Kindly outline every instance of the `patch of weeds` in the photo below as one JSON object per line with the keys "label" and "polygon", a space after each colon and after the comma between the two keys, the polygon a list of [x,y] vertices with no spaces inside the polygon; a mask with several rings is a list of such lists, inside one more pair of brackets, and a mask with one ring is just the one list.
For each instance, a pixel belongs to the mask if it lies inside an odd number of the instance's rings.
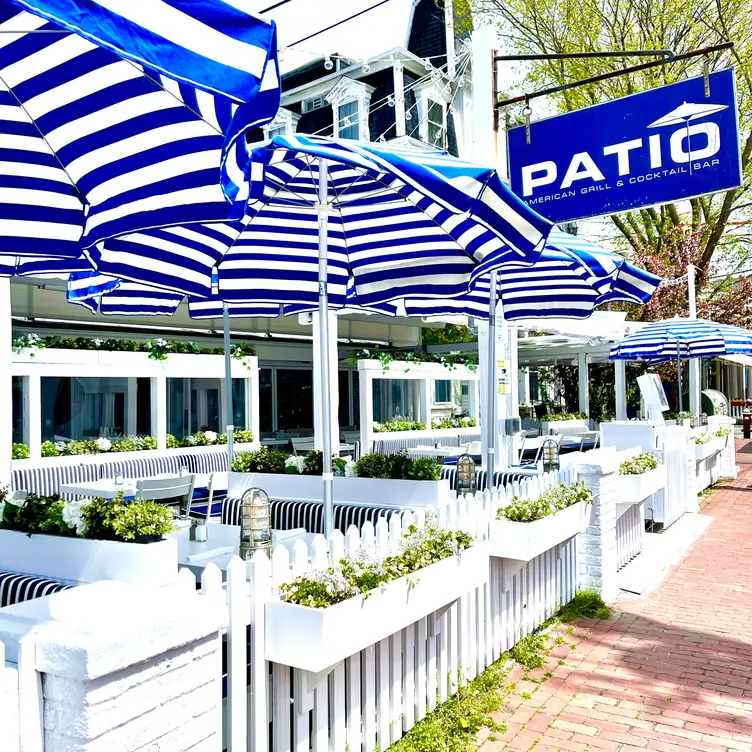
{"label": "patch of weeds", "polygon": [[565,639],[562,635],[558,635],[554,640],[554,644],[557,646],[562,646],[566,644],[566,640]]}
{"label": "patch of weeds", "polygon": [[565,661],[562,659],[561,658],[558,662],[558,665],[565,665]]}
{"label": "patch of weeds", "polygon": [[538,633],[533,633],[522,639],[511,649],[510,653],[513,658],[528,671],[542,667],[544,664],[544,653],[546,649],[546,640],[544,636]]}
{"label": "patch of weeds", "polygon": [[551,671],[547,671],[543,676],[544,680],[547,679],[549,679],[553,677],[553,673]]}
{"label": "patch of weeds", "polygon": [[570,622],[582,619],[590,619],[595,618],[605,620],[609,619],[611,614],[610,610],[601,597],[596,591],[589,589],[583,589],[578,592],[570,602],[560,607],[555,616],[563,622]]}
{"label": "patch of weeds", "polygon": [[530,700],[532,697],[533,696],[529,693],[525,692],[521,694],[522,699],[526,700]]}

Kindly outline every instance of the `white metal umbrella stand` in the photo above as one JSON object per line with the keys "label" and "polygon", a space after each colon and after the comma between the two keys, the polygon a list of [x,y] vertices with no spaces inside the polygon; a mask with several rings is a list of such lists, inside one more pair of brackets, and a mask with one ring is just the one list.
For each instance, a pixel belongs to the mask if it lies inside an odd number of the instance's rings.
{"label": "white metal umbrella stand", "polygon": [[330,384],[331,378],[328,354],[329,331],[327,263],[328,259],[328,219],[331,208],[328,196],[328,162],[322,159],[319,163],[317,212],[318,216],[318,246],[319,254],[318,277],[319,317],[319,339],[322,393],[320,396],[322,408],[322,430],[324,534],[329,537],[333,531],[333,476],[331,422],[330,417]]}
{"label": "white metal umbrella stand", "polygon": [[232,470],[232,465],[234,458],[234,425],[232,368],[231,346],[230,339],[230,326],[229,307],[227,303],[223,303],[223,334],[225,366],[225,400],[226,422],[227,445],[228,471]]}

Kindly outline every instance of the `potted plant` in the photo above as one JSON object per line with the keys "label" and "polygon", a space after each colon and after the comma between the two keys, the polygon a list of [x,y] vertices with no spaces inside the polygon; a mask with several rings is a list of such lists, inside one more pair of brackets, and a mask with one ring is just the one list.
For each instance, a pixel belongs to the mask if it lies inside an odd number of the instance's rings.
{"label": "potted plant", "polygon": [[583,413],[546,413],[541,420],[541,428],[544,435],[548,434],[552,432],[558,433],[577,432],[581,433],[590,429],[589,422],[587,416]]}
{"label": "potted plant", "polygon": [[727,446],[729,441],[729,437],[732,433],[732,427],[723,425],[718,427],[713,434],[714,443],[718,451],[723,451]]}
{"label": "potted plant", "polygon": [[712,456],[720,451],[717,445],[714,443],[713,436],[704,431],[695,436],[696,461],[699,462],[704,460]]}
{"label": "potted plant", "polygon": [[664,415],[666,425],[682,425],[686,427],[689,427],[691,423],[691,416],[689,412],[684,411],[680,412],[666,412]]}
{"label": "potted plant", "polygon": [[524,561],[529,561],[555,546],[585,530],[589,524],[593,498],[591,493],[581,481],[571,484],[562,484],[549,489],[536,499],[524,500],[514,497],[510,503],[497,509],[495,518],[490,523],[491,556]]}
{"label": "potted plant", "polygon": [[20,503],[11,502],[3,492],[4,505],[0,525],[0,569],[43,577],[69,583],[83,583],[106,579],[161,585],[174,581],[177,575],[177,539],[168,537],[174,529],[171,510],[164,505],[151,501],[124,502],[122,494],[113,500],[95,499],[65,501],[58,496],[42,497],[30,494]]}
{"label": "potted plant", "polygon": [[643,453],[622,462],[619,468],[619,477],[616,496],[618,505],[628,505],[640,503],[666,486],[666,471],[665,466],[659,464],[657,458],[649,453]]}
{"label": "potted plant", "polygon": [[468,533],[442,530],[433,520],[429,520],[423,530],[411,525],[403,536],[398,551],[380,561],[363,549],[342,559],[337,566],[309,572],[279,586],[279,598],[265,603],[265,639],[267,660],[313,672],[324,671],[344,659],[450,604],[487,580],[489,573],[488,549],[485,543],[475,543]]}

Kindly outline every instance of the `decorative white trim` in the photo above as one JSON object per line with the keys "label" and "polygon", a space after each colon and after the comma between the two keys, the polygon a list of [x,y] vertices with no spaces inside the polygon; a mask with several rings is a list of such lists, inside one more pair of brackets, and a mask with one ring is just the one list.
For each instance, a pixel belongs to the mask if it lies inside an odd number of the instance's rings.
{"label": "decorative white trim", "polygon": [[419,102],[418,111],[420,118],[419,132],[421,141],[428,144],[428,108],[430,99],[443,106],[443,147],[447,147],[447,133],[448,109],[451,102],[451,91],[446,91],[446,80],[442,77],[432,76],[431,80],[426,84],[415,89],[416,100]]}
{"label": "decorative white trim", "polygon": [[297,129],[297,124],[302,116],[284,108],[280,108],[271,123],[263,127],[264,136],[268,138],[270,132],[278,128],[285,127],[285,135],[292,135],[296,133]]}
{"label": "decorative white trim", "polygon": [[359,140],[370,141],[369,116],[370,101],[375,88],[362,82],[343,76],[325,96],[325,100],[332,105],[333,113],[333,122],[334,136],[339,138],[339,108],[343,105],[352,101],[356,101],[358,105]]}

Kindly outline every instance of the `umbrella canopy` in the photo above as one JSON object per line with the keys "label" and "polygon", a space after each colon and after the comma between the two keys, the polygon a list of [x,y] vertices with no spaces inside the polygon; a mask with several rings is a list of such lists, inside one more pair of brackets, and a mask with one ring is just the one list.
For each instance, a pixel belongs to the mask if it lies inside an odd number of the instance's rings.
{"label": "umbrella canopy", "polygon": [[709,103],[697,104],[684,102],[672,111],[651,123],[647,127],[652,128],[685,124],[692,120],[710,115],[728,108],[728,105],[721,105]]}
{"label": "umbrella canopy", "polygon": [[621,359],[625,360],[646,361],[655,363],[692,358],[711,357],[729,354],[752,354],[752,332],[738,327],[726,325],[703,319],[676,318],[648,323],[638,331],[630,334],[612,348],[609,357],[613,360]]}
{"label": "umbrella canopy", "polygon": [[119,239],[94,259],[97,269],[106,274],[197,296],[210,296],[212,273],[217,268],[220,298],[228,302],[318,303],[319,225],[319,169],[323,160],[328,164],[327,192],[328,282],[332,305],[344,304],[349,290],[354,290],[360,305],[370,305],[413,295],[440,297],[462,295],[477,276],[509,261],[532,264],[539,256],[551,226],[505,187],[494,170],[467,163],[440,152],[400,148],[300,135],[293,137],[277,137],[252,149],[249,168],[251,195],[244,218],[237,223],[207,224],[163,231],[159,244],[141,236]]}
{"label": "umbrella canopy", "polygon": [[243,132],[273,118],[279,103],[275,26],[219,0],[180,4],[159,0],[145,8],[139,3],[120,3],[116,14],[109,3],[86,0],[74,3],[62,0],[0,0],[0,206],[1,255],[12,257],[42,256],[75,259],[85,250],[123,233],[151,232],[153,227],[241,217],[248,189],[243,170],[249,157]]}

